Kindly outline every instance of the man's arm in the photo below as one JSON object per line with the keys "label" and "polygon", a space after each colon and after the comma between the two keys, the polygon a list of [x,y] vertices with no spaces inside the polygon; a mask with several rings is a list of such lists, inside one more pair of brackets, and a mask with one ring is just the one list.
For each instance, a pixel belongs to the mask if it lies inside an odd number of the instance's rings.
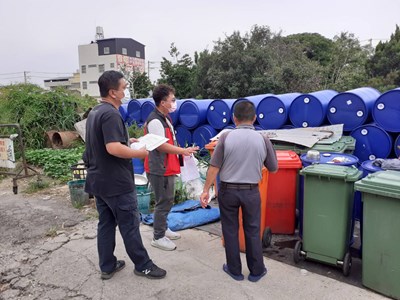
{"label": "man's arm", "polygon": [[206,180],[204,185],[202,194],[200,195],[200,199],[202,207],[205,208],[208,204],[209,194],[209,190],[211,186],[215,181],[220,169],[214,166],[210,165],[207,172]]}
{"label": "man's arm", "polygon": [[120,158],[138,158],[143,159],[148,155],[148,151],[144,147],[138,150],[132,149],[125,145],[120,143],[121,142],[111,142],[106,144],[106,149],[109,154]]}

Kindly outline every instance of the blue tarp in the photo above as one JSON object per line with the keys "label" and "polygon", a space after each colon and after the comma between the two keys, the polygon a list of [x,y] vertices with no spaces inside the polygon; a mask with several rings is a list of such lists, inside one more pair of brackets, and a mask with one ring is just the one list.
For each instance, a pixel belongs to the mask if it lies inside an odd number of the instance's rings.
{"label": "blue tarp", "polygon": [[[173,206],[167,218],[168,226],[171,230],[176,231],[194,227],[206,224],[212,222],[218,221],[220,217],[220,212],[219,208],[213,208],[208,206],[204,209],[201,208],[200,201],[196,200],[188,200]],[[153,224],[153,214],[142,214],[142,221],[144,224],[151,225]]]}

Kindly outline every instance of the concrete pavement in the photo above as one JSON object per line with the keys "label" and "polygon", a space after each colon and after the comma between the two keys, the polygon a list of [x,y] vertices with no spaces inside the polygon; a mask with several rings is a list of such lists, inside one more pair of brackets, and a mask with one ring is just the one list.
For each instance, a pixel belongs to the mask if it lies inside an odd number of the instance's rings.
{"label": "concrete pavement", "polygon": [[142,238],[153,261],[168,272],[166,279],[150,280],[133,274],[133,265],[127,256],[119,233],[117,233],[117,244],[115,252],[117,257],[126,261],[127,266],[108,281],[102,281],[99,274],[96,241],[96,231],[97,221],[93,219],[83,222],[65,232],[58,232],[58,237],[45,239],[30,249],[21,249],[13,255],[13,262],[2,260],[1,273],[2,290],[0,287],[0,299],[114,299],[174,299],[301,299],[385,299],[387,298],[368,290],[360,288],[273,260],[265,258],[268,274],[257,283],[247,281],[248,272],[244,254],[242,254],[243,272],[246,278],[242,283],[235,281],[222,271],[222,265],[226,260],[220,237],[201,230],[193,229],[181,231],[182,238],[176,241],[177,250],[169,252],[151,247],[152,227],[141,225]]}

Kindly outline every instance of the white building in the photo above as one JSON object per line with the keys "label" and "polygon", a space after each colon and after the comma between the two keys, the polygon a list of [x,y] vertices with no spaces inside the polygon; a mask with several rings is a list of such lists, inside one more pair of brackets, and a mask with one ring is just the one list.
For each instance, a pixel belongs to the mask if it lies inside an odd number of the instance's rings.
{"label": "white building", "polygon": [[145,72],[145,46],[142,44],[130,38],[113,38],[105,39],[103,38],[102,29],[97,28],[96,40],[87,45],[78,45],[79,59],[81,96],[88,95],[96,98],[100,98],[98,83],[97,85],[98,79],[104,71],[111,70],[121,70],[121,67],[128,71],[134,70],[141,72]]}
{"label": "white building", "polygon": [[75,92],[80,93],[80,74],[81,73],[77,72],[72,74],[74,75],[72,76],[60,77],[44,80],[44,86],[49,89],[54,89],[60,87],[62,87],[68,90],[74,91]]}

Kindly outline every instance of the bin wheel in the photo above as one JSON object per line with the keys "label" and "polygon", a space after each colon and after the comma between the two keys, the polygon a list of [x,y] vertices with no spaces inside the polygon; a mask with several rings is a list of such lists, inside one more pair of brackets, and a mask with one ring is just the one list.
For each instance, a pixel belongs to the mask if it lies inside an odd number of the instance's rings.
{"label": "bin wheel", "polygon": [[264,230],[262,238],[262,244],[263,248],[268,248],[271,244],[272,236],[272,232],[270,228],[271,227],[266,227]]}
{"label": "bin wheel", "polygon": [[349,251],[345,255],[343,263],[343,270],[342,270],[345,277],[346,275],[346,277],[350,274],[350,270],[352,263],[352,259]]}
{"label": "bin wheel", "polygon": [[302,241],[297,241],[294,248],[293,257],[294,261],[296,264],[300,262],[301,257]]}
{"label": "bin wheel", "polygon": [[13,186],[13,192],[14,194],[18,194],[18,186]]}

